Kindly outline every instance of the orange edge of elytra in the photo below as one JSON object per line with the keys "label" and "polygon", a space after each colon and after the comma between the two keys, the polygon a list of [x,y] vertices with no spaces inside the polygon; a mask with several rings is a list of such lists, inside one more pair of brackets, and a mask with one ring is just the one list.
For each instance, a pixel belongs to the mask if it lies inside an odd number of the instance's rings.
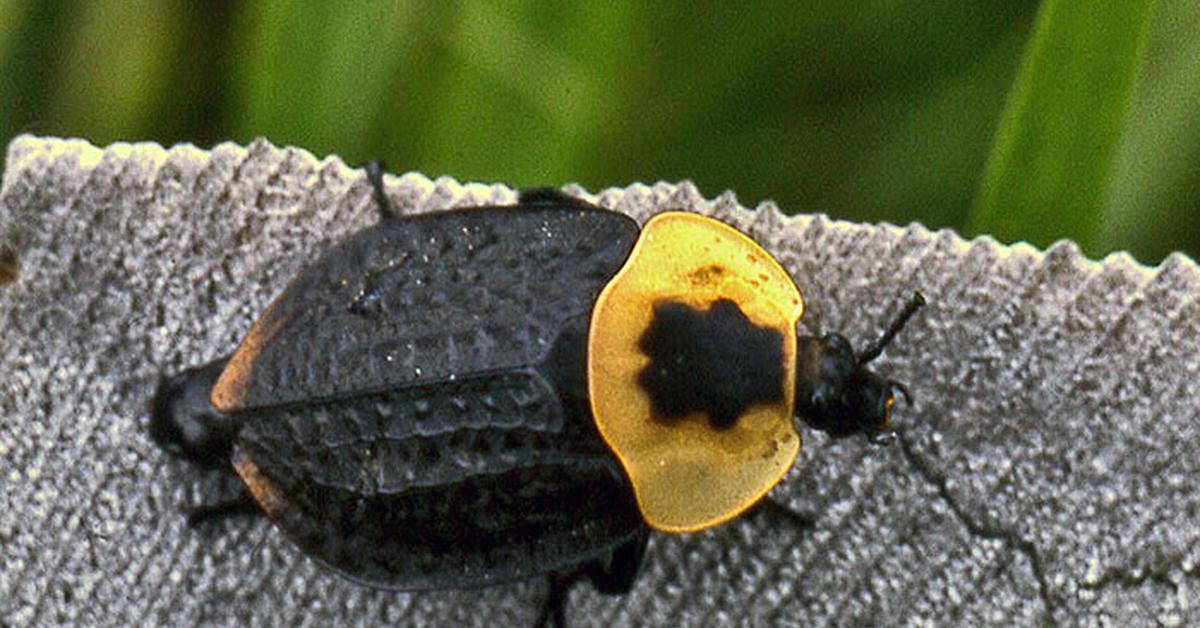
{"label": "orange edge of elytra", "polygon": [[276,306],[273,302],[253,325],[219,376],[210,394],[210,402],[219,412],[228,412],[239,409],[243,406],[255,362],[264,348],[281,328],[285,319],[281,316],[276,316]]}
{"label": "orange edge of elytra", "polygon": [[288,506],[288,502],[276,486],[262,471],[250,456],[239,447],[235,446],[231,459],[233,467],[244,483],[255,501],[272,520],[278,520]]}
{"label": "orange edge of elytra", "polygon": [[[799,452],[801,439],[800,434],[793,430],[796,444],[775,478],[745,502],[744,506],[695,525],[668,525],[646,519],[647,524],[657,530],[669,533],[687,533],[701,531],[727,522],[741,515],[758,503],[783,479],[794,464]],[[622,268],[610,279],[597,298],[593,308],[593,313],[599,310],[610,297],[615,287],[631,267],[631,262],[638,256],[642,240],[640,236]],[[751,238],[737,229],[720,221],[698,214],[694,214],[712,221],[717,229],[723,229],[750,243],[764,254],[764,258],[783,276],[791,280],[790,275],[774,257]],[[607,446],[617,458],[626,474],[630,478],[639,508],[645,519],[645,508],[637,483],[632,481],[632,470],[628,461],[616,449],[602,424],[596,420],[596,426]],[[796,333],[795,327],[802,317],[804,309],[803,300],[798,288],[792,281],[798,297],[790,323],[793,339]],[[680,211],[671,211],[655,215],[642,226],[643,234],[658,221],[668,220],[674,215],[692,213]],[[597,412],[595,401],[596,391],[592,389],[596,382],[590,375],[589,363],[588,390],[594,422]],[[590,326],[588,338],[589,355],[597,342],[595,326]],[[795,349],[793,341],[792,365],[784,371],[794,382],[795,372]],[[794,413],[795,391],[793,382],[791,390],[791,405]]]}

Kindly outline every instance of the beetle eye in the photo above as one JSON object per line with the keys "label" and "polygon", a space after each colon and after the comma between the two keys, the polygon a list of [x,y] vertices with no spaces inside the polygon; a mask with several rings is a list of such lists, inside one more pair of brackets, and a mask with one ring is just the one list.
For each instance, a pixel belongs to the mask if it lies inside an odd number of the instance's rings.
{"label": "beetle eye", "polygon": [[887,382],[893,401],[897,392],[898,392],[905,398],[906,405],[911,406],[913,403],[912,397],[905,385],[895,380],[888,380]]}

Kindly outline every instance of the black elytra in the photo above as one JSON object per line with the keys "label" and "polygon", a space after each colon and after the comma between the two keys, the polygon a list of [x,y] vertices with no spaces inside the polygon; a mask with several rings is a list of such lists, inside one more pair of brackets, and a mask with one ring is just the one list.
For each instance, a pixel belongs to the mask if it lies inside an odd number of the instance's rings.
{"label": "black elytra", "polygon": [[[639,513],[627,473],[597,432],[588,398],[588,326],[592,304],[625,261],[639,234],[632,219],[544,189],[522,195],[519,204],[398,217],[389,208],[378,166],[366,169],[382,220],[336,245],[300,273],[259,319],[234,354],[162,379],[152,400],[149,434],[165,451],[204,467],[236,470],[256,505],[307,555],[349,579],[371,587],[406,591],[479,587],[546,575],[551,592],[538,624],[563,624],[571,584],[585,578],[604,594],[626,594],[636,579],[650,529]],[[703,313],[663,303],[657,331],[647,330],[643,349],[661,362],[679,353],[696,361],[687,368],[701,386],[679,387],[676,376],[645,375],[643,383],[668,417],[700,409],[718,430],[748,407],[780,396],[780,340],[748,323],[735,302],[718,302]],[[837,335],[799,341],[796,414],[834,435],[882,434],[898,383],[882,380],[865,368],[873,355],[841,352]],[[201,507],[194,519],[237,512],[252,501]],[[692,332],[717,342],[714,350],[693,352],[684,341]],[[873,349],[876,356],[917,307],[912,305]]]}

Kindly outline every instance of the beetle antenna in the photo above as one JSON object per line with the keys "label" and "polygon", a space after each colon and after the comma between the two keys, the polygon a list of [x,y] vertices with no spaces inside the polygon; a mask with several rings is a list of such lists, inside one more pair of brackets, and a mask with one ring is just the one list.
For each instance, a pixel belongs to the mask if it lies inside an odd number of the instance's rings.
{"label": "beetle antenna", "polygon": [[236,498],[212,504],[200,506],[192,510],[187,517],[187,525],[191,528],[196,528],[210,521],[220,520],[234,516],[255,515],[260,515],[264,512],[259,504],[247,490],[243,490]]}
{"label": "beetle antenna", "polygon": [[925,305],[926,301],[923,295],[917,290],[904,308],[878,340],[861,353],[858,358],[859,365],[865,365],[879,356],[885,348],[895,337],[919,308]]}
{"label": "beetle antenna", "polygon": [[383,179],[383,174],[384,162],[377,160],[368,162],[364,166],[364,170],[373,190],[373,197],[380,215],[381,220],[388,220],[394,218],[396,215],[386,194]]}

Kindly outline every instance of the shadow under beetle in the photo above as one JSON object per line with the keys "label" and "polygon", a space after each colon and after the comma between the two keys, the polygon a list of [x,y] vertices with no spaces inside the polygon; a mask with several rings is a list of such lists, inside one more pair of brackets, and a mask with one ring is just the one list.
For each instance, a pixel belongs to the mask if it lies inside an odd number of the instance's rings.
{"label": "shadow under beetle", "polygon": [[660,213],[641,228],[630,218],[545,189],[523,194],[516,206],[470,208],[400,217],[391,212],[377,164],[366,168],[382,218],[379,223],[347,238],[299,274],[258,319],[233,355],[161,380],[151,404],[150,435],[164,450],[204,467],[235,470],[247,489],[242,499],[199,508],[190,521],[240,512],[264,512],[306,554],[353,581],[372,587],[405,591],[485,586],[546,575],[550,593],[538,624],[565,625],[565,604],[572,583],[587,578],[603,594],[626,594],[636,580],[650,528],[674,533],[704,529],[736,517],[759,502],[790,468],[800,447],[797,418],[835,437],[863,434],[880,444],[891,441],[888,423],[897,392],[908,398],[905,387],[866,368],[925,301],[917,293],[877,342],[858,355],[842,335],[798,336],[796,328],[804,307],[796,285],[774,259],[746,236],[718,221],[687,212]]}

